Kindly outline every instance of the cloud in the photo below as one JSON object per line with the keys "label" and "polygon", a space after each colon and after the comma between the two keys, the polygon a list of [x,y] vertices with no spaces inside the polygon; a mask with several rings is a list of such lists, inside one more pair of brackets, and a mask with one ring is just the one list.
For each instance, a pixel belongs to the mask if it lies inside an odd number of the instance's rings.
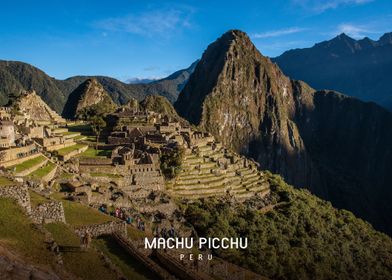
{"label": "cloud", "polygon": [[365,26],[362,26],[344,23],[345,24],[340,24],[337,29],[337,34],[345,33],[351,37],[356,38],[361,38],[365,37],[370,34],[372,34],[379,33],[369,29]]}
{"label": "cloud", "polygon": [[94,26],[106,32],[122,32],[135,34],[149,37],[158,36],[162,36],[166,37],[171,35],[174,32],[183,29],[188,29],[192,27],[190,20],[192,9],[186,8],[181,9],[166,9],[154,10],[137,14],[129,14],[122,17],[108,18],[94,23]]}
{"label": "cloud", "polygon": [[355,5],[359,5],[375,1],[373,0],[292,0],[292,3],[305,9],[310,10],[316,13],[321,13],[327,10],[331,9],[335,9],[339,7],[340,6]]}
{"label": "cloud", "polygon": [[292,27],[288,28],[270,31],[259,33],[252,34],[251,37],[256,39],[263,38],[277,37],[290,34],[301,32],[307,29],[304,28],[294,27]]}
{"label": "cloud", "polygon": [[152,77],[132,77],[125,80],[126,83],[133,84],[147,84],[158,80],[164,78],[160,76],[154,76]]}

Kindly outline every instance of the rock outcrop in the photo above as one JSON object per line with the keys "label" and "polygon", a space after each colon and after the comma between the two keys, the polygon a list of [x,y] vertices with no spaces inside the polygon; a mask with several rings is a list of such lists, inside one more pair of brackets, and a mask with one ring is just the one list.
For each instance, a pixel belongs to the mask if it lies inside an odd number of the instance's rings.
{"label": "rock outcrop", "polygon": [[76,88],[69,96],[64,108],[62,115],[65,117],[70,119],[81,118],[83,114],[93,109],[102,113],[108,113],[113,111],[116,107],[109,94],[105,90],[101,84],[95,79],[88,79]]}
{"label": "rock outcrop", "polygon": [[180,118],[177,113],[173,106],[165,97],[156,95],[149,95],[151,96],[147,96],[144,100],[140,102],[140,107],[144,109],[145,110],[152,111],[166,115],[176,119]]}
{"label": "rock outcrop", "polygon": [[22,94],[15,100],[14,105],[18,110],[20,112],[26,115],[31,119],[37,121],[47,121],[59,123],[65,123],[65,120],[47,105],[34,90],[29,92],[25,92]]}
{"label": "rock outcrop", "polygon": [[370,104],[330,91],[316,91],[303,82],[291,80],[282,73],[278,66],[260,54],[245,33],[237,30],[230,30],[207,48],[176,103],[175,107],[181,116],[212,134],[226,145],[245,155],[250,156],[259,162],[262,168],[283,175],[288,182],[299,187],[306,187],[319,196],[332,202],[336,207],[349,209],[359,216],[371,222],[375,227],[392,234],[392,210],[388,203],[392,198],[392,176],[389,171],[392,167],[392,115],[380,107]]}

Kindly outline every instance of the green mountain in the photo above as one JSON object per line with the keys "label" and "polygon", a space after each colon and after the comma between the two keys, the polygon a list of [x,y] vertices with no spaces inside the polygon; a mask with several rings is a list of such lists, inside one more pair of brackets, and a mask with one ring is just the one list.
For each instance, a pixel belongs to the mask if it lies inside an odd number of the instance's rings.
{"label": "green mountain", "polygon": [[100,114],[111,113],[116,107],[109,94],[105,90],[101,84],[95,79],[88,79],[80,85],[69,95],[66,103],[63,110],[62,115],[66,118],[71,119],[80,118],[84,114],[89,113],[89,111],[96,112],[100,111]]}
{"label": "green mountain", "polygon": [[312,195],[306,190],[297,190],[286,184],[279,176],[267,174],[272,193],[272,205],[258,210],[257,200],[250,200],[243,203],[226,201],[221,199],[211,198],[197,201],[183,206],[186,219],[194,226],[199,236],[216,237],[239,236],[248,238],[248,247],[243,250],[214,250],[215,254],[230,261],[273,279],[390,279],[392,275],[392,260],[391,256],[392,240],[384,234],[377,232],[367,223],[357,218],[350,211],[334,209],[331,204]]}
{"label": "green mountain", "polygon": [[290,50],[271,60],[277,63],[284,73],[292,78],[305,81],[313,87],[317,89],[333,89],[366,101],[373,101],[391,110],[392,110],[392,90],[389,84],[389,74],[392,70],[392,33],[385,33],[377,42],[367,38],[356,40],[343,33],[331,40],[319,43],[310,48],[298,49]]}
{"label": "green mountain", "polygon": [[166,97],[169,101],[174,102],[193,70],[197,62],[194,62],[189,68],[177,71],[166,78],[146,84],[128,84],[112,78],[103,76],[77,76],[62,80],[58,80],[49,76],[39,69],[31,65],[22,62],[12,61],[4,61],[0,60],[0,105],[4,105],[8,103],[10,97],[20,95],[22,91],[29,90],[35,90],[40,97],[53,109],[60,114],[63,110],[65,104],[70,93],[74,91],[77,87],[88,79],[95,78],[109,94],[115,103],[120,104],[124,104],[132,98],[139,100],[143,100],[148,95],[161,95]]}
{"label": "green mountain", "polygon": [[392,207],[389,202],[392,198],[392,175],[390,171],[392,166],[392,114],[375,104],[365,103],[332,91],[316,91],[303,82],[292,80],[285,76],[276,64],[260,54],[245,33],[237,30],[230,30],[208,47],[175,104],[176,108],[180,115],[202,129],[210,132],[227,146],[258,161],[262,168],[282,175],[287,182],[298,187],[306,187],[321,198],[331,201],[335,207],[348,209],[358,216],[372,223],[377,228],[392,235]]}

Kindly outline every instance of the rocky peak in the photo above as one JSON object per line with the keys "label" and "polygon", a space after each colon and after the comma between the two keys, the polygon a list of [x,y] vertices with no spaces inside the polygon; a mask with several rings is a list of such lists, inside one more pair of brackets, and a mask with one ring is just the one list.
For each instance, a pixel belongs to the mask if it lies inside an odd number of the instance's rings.
{"label": "rocky peak", "polygon": [[96,79],[92,78],[93,79],[88,79],[78,86],[69,96],[63,111],[63,116],[67,118],[76,118],[77,116],[82,110],[90,108],[90,107],[100,105],[101,108],[111,109],[115,107],[115,105],[110,96],[103,87]]}
{"label": "rocky peak", "polygon": [[[383,170],[392,163],[392,152],[389,144],[392,140],[392,115],[373,104],[367,104],[332,91],[316,91],[303,82],[291,80],[283,74],[277,66],[259,52],[243,32],[232,30],[223,35],[208,47],[175,104],[176,108],[180,115],[202,129],[211,133],[227,146],[258,161],[262,169],[267,169],[280,174],[289,182],[300,187],[308,187],[316,194],[332,202],[336,207],[348,209],[371,222],[378,228],[392,233],[392,227],[386,222],[392,218],[385,201],[392,199],[392,191],[386,191],[392,183],[392,176]],[[344,51],[351,51],[353,40],[344,34],[331,42],[336,45],[331,51],[337,51],[339,46],[344,47]],[[384,198],[375,196],[376,191],[385,194]],[[359,143],[366,143],[366,149]]]}
{"label": "rocky peak", "polygon": [[26,91],[21,94],[13,103],[13,104],[21,113],[26,115],[26,117],[36,121],[47,121],[52,122],[63,123],[66,121],[49,107],[34,90],[30,91]]}
{"label": "rocky peak", "polygon": [[392,32],[388,32],[390,33],[386,33],[382,36],[380,38],[378,42],[382,45],[392,45]]}

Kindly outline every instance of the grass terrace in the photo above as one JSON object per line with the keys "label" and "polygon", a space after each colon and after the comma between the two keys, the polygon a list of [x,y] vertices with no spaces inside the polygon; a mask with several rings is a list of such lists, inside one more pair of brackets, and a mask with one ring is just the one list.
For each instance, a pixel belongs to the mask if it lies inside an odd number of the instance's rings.
{"label": "grass terrace", "polygon": [[97,251],[95,251],[93,247],[86,251],[80,251],[80,238],[74,233],[72,229],[65,224],[61,223],[53,223],[45,225],[45,226],[48,231],[52,233],[54,239],[59,246],[62,253],[65,268],[73,273],[82,279],[97,279],[98,274],[100,279],[117,279],[115,274],[107,266]]}
{"label": "grass terrace", "polygon": [[44,166],[38,169],[30,174],[31,177],[39,179],[45,176],[51,172],[56,166],[57,165],[52,162],[48,161],[48,163]]}
{"label": "grass terrace", "polygon": [[80,144],[76,144],[74,145],[60,149],[57,151],[59,156],[60,155],[63,156],[68,154],[72,152],[81,148],[85,147],[87,145]]}
{"label": "grass terrace", "polygon": [[86,151],[80,154],[81,157],[93,158],[98,157],[106,157],[110,156],[112,151],[110,150],[97,150],[91,147],[89,147]]}
{"label": "grass terrace", "polygon": [[66,200],[62,200],[66,221],[68,224],[76,226],[91,224],[99,224],[107,222],[116,220],[115,218],[100,212],[99,211],[79,203],[73,202]]}
{"label": "grass terrace", "polygon": [[101,237],[97,239],[93,242],[96,247],[100,250],[118,267],[119,267],[128,279],[143,280],[155,279],[158,277],[153,274],[139,262],[133,258],[111,237],[107,236],[108,237]]}
{"label": "grass terrace", "polygon": [[12,166],[8,169],[14,170],[15,173],[18,173],[28,169],[37,165],[41,163],[47,159],[43,156],[39,156],[34,158],[33,158],[26,161],[17,165]]}
{"label": "grass terrace", "polygon": [[76,124],[68,125],[67,127],[70,132],[79,132],[83,134],[91,134],[92,132],[92,130],[89,124],[82,124],[78,123],[80,124]]}
{"label": "grass terrace", "polygon": [[6,177],[0,176],[0,187],[3,186],[7,186],[14,185],[15,183],[15,182]]}
{"label": "grass terrace", "polygon": [[31,191],[29,191],[30,196],[30,200],[33,207],[37,206],[42,203],[48,202],[50,200],[46,198],[45,197],[40,195],[35,192]]}
{"label": "grass terrace", "polygon": [[89,137],[83,135],[80,135],[76,136],[73,138],[75,141],[80,141],[85,140]]}
{"label": "grass terrace", "polygon": [[23,259],[34,264],[38,264],[47,266],[53,264],[54,256],[46,247],[44,234],[32,227],[31,222],[20,207],[11,199],[0,198],[0,239],[1,245],[7,248],[11,248],[23,257]]}

